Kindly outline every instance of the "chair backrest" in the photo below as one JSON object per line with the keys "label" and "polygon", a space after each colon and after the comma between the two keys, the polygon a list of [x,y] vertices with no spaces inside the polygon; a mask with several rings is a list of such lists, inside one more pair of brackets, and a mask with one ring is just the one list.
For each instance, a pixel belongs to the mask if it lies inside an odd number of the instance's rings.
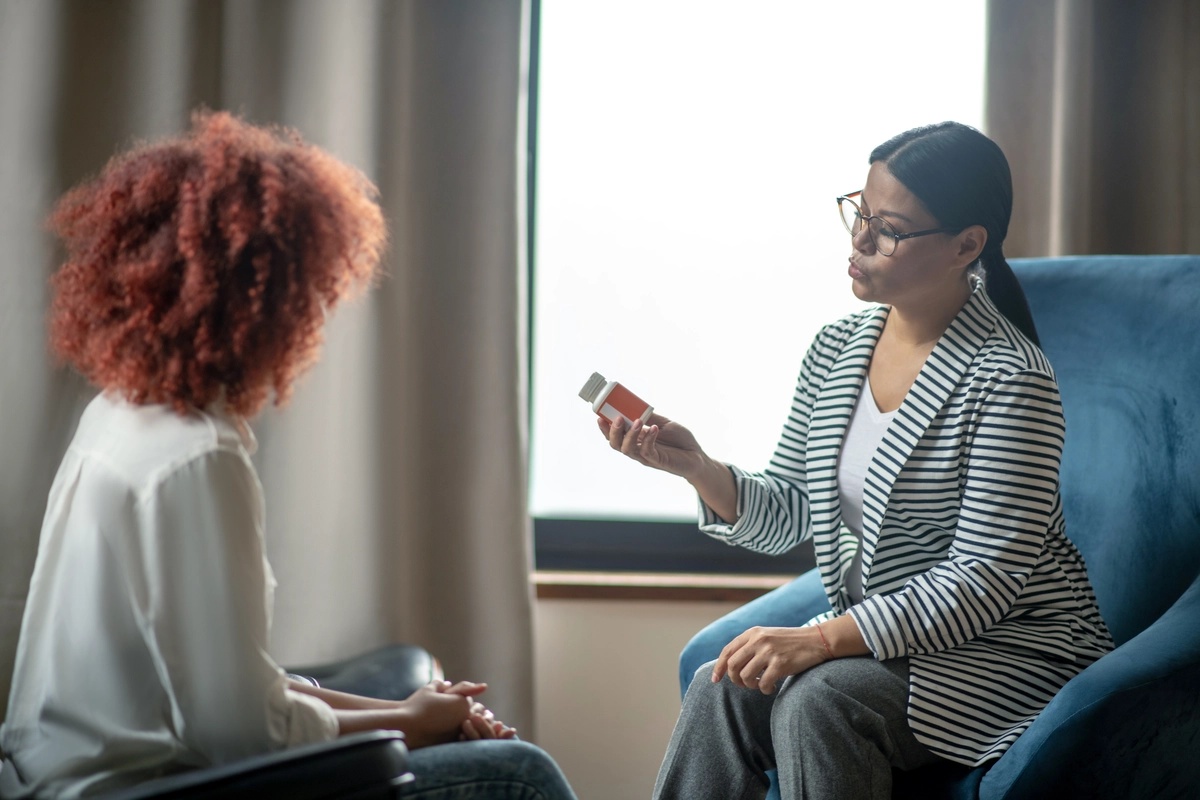
{"label": "chair backrest", "polygon": [[1103,614],[1118,645],[1137,635],[1167,610],[1200,573],[1200,256],[1088,256],[1013,260],[1012,266],[1026,292],[1044,350],[1055,370],[1062,395],[1067,428],[1061,483],[1068,535],[1083,553]]}

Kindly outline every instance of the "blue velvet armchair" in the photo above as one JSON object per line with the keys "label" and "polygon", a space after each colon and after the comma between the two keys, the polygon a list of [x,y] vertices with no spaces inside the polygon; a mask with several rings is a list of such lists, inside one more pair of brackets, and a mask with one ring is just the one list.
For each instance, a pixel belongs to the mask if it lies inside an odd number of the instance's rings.
{"label": "blue velvet armchair", "polygon": [[[1101,608],[1118,647],[1070,681],[1002,758],[975,770],[948,764],[897,774],[893,796],[920,798],[1139,798],[1200,797],[1200,256],[1095,256],[1013,260],[1012,264],[1026,292],[1042,342],[1059,380],[1067,428],[1060,483],[1069,535],[1083,553]],[[680,679],[684,692],[696,668],[717,655],[723,644],[750,626],[797,624],[829,608],[815,570],[719,619],[699,633],[680,655]]]}

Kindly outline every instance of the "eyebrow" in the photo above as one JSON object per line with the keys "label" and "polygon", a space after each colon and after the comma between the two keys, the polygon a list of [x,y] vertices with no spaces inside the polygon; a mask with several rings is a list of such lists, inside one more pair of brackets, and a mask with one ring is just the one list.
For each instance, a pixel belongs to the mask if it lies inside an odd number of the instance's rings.
{"label": "eyebrow", "polygon": [[[877,216],[886,216],[901,220],[911,225],[916,225],[914,221],[899,213],[893,211],[883,210],[871,212]],[[859,193],[863,203],[870,212],[870,205],[867,200],[865,191]]]}

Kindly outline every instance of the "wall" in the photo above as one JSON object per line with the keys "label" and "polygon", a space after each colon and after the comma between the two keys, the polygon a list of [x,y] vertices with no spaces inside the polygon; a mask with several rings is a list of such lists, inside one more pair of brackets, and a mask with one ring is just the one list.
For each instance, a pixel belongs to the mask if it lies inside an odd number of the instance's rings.
{"label": "wall", "polygon": [[598,600],[538,600],[535,607],[535,687],[537,743],[556,758],[581,800],[643,800],[648,799],[679,710],[677,655],[691,636],[705,625],[737,607],[731,603]]}

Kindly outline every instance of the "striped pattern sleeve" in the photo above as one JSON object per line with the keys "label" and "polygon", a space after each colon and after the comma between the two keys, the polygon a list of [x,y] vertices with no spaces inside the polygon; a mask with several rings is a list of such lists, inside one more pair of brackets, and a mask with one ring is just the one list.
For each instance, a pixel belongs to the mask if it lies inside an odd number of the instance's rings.
{"label": "striped pattern sleeve", "polygon": [[1041,555],[1056,502],[1064,429],[1060,398],[1054,377],[1046,371],[1026,369],[999,380],[983,401],[969,439],[961,508],[954,536],[947,558],[931,569],[918,574],[893,593],[872,595],[850,610],[872,652],[879,660],[944,651],[977,637],[1005,617],[1019,597]]}
{"label": "striped pattern sleeve", "polygon": [[737,520],[732,524],[718,516],[700,500],[699,505],[700,529],[712,537],[765,554],[781,554],[812,536],[812,521],[807,482],[806,453],[809,428],[817,393],[848,336],[859,324],[860,314],[851,316],[823,328],[815,338],[802,363],[790,410],[778,445],[767,469],[759,473],[745,471],[733,465],[728,465],[734,477],[737,494]]}

